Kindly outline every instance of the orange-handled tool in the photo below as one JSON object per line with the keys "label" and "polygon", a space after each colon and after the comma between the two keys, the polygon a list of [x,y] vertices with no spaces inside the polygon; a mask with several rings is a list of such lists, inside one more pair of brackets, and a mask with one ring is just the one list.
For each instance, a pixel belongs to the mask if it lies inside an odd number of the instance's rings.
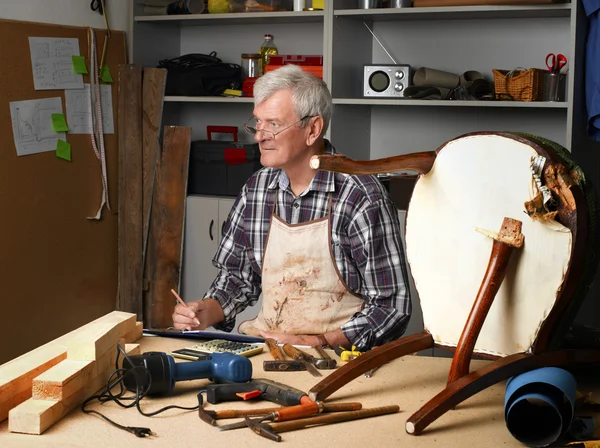
{"label": "orange-handled tool", "polygon": [[269,350],[272,357],[276,360],[284,360],[285,358],[280,348],[275,340],[271,338],[267,338],[266,340],[265,338],[265,344]]}
{"label": "orange-handled tool", "polygon": [[[358,402],[338,403],[333,403],[313,402],[307,397],[303,397],[302,404],[298,405],[280,408],[262,416],[254,421],[259,422],[267,421],[280,422],[294,420],[312,416],[324,412],[334,412],[355,411],[361,409],[362,405]],[[243,421],[217,427],[221,431],[243,428],[247,426],[245,421]]]}

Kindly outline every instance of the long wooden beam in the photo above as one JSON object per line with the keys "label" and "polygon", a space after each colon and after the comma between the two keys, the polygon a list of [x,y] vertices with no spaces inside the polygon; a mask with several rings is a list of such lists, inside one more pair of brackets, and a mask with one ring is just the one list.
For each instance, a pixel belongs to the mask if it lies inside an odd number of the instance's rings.
{"label": "long wooden beam", "polygon": [[[57,422],[73,409],[78,406],[89,397],[103,388],[106,384],[108,377],[114,367],[114,363],[113,366],[105,369],[86,381],[77,389],[73,390],[71,394],[62,399],[57,400],[51,399],[36,399],[32,398],[22,403],[9,411],[9,431],[19,433],[40,435],[47,429]],[[129,348],[131,353],[139,351],[139,346],[134,346],[128,345],[125,349]],[[113,361],[116,357],[116,350],[106,354],[113,356]],[[98,361],[90,361],[93,366]],[[62,362],[70,363],[69,359]]]}
{"label": "long wooden beam", "polygon": [[67,358],[67,342],[86,330],[89,326],[99,322],[113,322],[119,329],[119,335],[127,342],[134,342],[141,337],[141,324],[136,323],[136,314],[114,311],[52,341],[0,366],[0,422],[8,417],[9,410],[26,400],[32,396],[32,383],[34,378],[56,365]]}

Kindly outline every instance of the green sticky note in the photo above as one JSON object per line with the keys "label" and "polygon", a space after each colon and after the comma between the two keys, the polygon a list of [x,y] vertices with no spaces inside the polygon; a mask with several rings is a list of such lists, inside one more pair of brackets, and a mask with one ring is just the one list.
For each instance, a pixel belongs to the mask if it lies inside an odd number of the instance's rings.
{"label": "green sticky note", "polygon": [[55,132],[67,132],[70,130],[69,129],[65,120],[64,114],[53,114],[51,115],[52,125]]}
{"label": "green sticky note", "polygon": [[71,161],[71,145],[67,142],[63,140],[57,138],[56,156],[62,159],[69,161]]}
{"label": "green sticky note", "polygon": [[100,77],[103,82],[108,83],[112,83],[113,81],[113,79],[110,73],[110,71],[109,67],[105,65],[105,66],[102,67],[101,75]]}
{"label": "green sticky note", "polygon": [[80,74],[88,74],[87,65],[86,67],[85,59],[83,56],[79,56],[73,55],[72,58],[73,69],[75,73]]}

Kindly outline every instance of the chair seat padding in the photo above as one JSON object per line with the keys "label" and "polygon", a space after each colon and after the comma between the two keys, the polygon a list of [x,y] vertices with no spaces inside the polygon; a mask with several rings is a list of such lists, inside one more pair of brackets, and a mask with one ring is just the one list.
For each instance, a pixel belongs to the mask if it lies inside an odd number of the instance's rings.
{"label": "chair seat padding", "polygon": [[407,256],[421,303],[425,328],[430,332],[438,345],[456,347],[478,292],[490,258],[493,239],[475,230],[476,227],[498,232],[505,216],[522,221],[523,247],[513,251],[503,282],[487,316],[475,346],[475,353],[500,356],[529,351],[542,324],[555,304],[570,263],[573,236],[569,229],[554,221],[533,220],[525,212],[524,204],[538,194],[530,169],[531,159],[538,154],[528,143],[500,135],[467,135],[449,142],[440,149],[432,169],[417,181],[408,208],[406,226],[406,246]]}

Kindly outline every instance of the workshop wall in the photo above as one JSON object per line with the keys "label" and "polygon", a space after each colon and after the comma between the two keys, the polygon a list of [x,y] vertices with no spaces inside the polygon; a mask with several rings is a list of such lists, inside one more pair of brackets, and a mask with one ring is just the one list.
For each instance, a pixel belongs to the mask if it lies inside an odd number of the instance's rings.
{"label": "workshop wall", "polygon": [[[0,5],[0,18],[7,19],[48,23],[77,26],[88,26],[99,28],[105,28],[103,17],[90,9],[91,0],[1,0]],[[129,31],[131,22],[130,9],[130,2],[123,0],[106,0],[107,11],[109,11],[110,27],[116,30]]]}
{"label": "workshop wall", "polygon": [[[60,97],[64,105],[65,90],[35,90],[28,37],[78,38],[80,54],[88,60],[88,30],[83,20],[69,25],[41,23],[48,19],[41,11],[23,21],[4,19],[8,9],[0,6],[0,83],[3,87],[0,96],[0,163],[0,277],[3,282],[3,293],[0,297],[0,364],[47,342],[115,309],[117,289],[117,171],[117,133],[105,134],[108,189],[113,212],[104,209],[101,220],[88,220],[97,213],[102,193],[100,166],[93,150],[89,134],[68,133],[65,138],[72,148],[72,158],[68,161],[62,160],[51,150],[19,157],[16,150],[9,102]],[[124,31],[113,30],[108,44],[106,62],[115,77],[118,65],[126,62],[126,41]],[[18,123],[21,140],[26,141],[34,134],[42,139],[47,138],[46,129],[37,127],[39,116],[25,114]],[[102,43],[105,32],[103,21],[94,31],[98,41]],[[112,86],[113,111],[117,102],[116,85]],[[61,3],[66,12],[69,2],[47,2],[56,6]],[[82,82],[89,83],[89,77],[85,74]],[[90,10],[90,16],[101,15]]]}
{"label": "workshop wall", "polygon": [[[7,19],[77,26],[89,26],[95,28],[105,28],[104,18],[90,8],[91,0],[0,0],[0,19]],[[131,41],[132,13],[131,0],[105,0],[109,18],[109,25],[111,29],[125,31],[128,44],[128,54],[131,54]]]}

